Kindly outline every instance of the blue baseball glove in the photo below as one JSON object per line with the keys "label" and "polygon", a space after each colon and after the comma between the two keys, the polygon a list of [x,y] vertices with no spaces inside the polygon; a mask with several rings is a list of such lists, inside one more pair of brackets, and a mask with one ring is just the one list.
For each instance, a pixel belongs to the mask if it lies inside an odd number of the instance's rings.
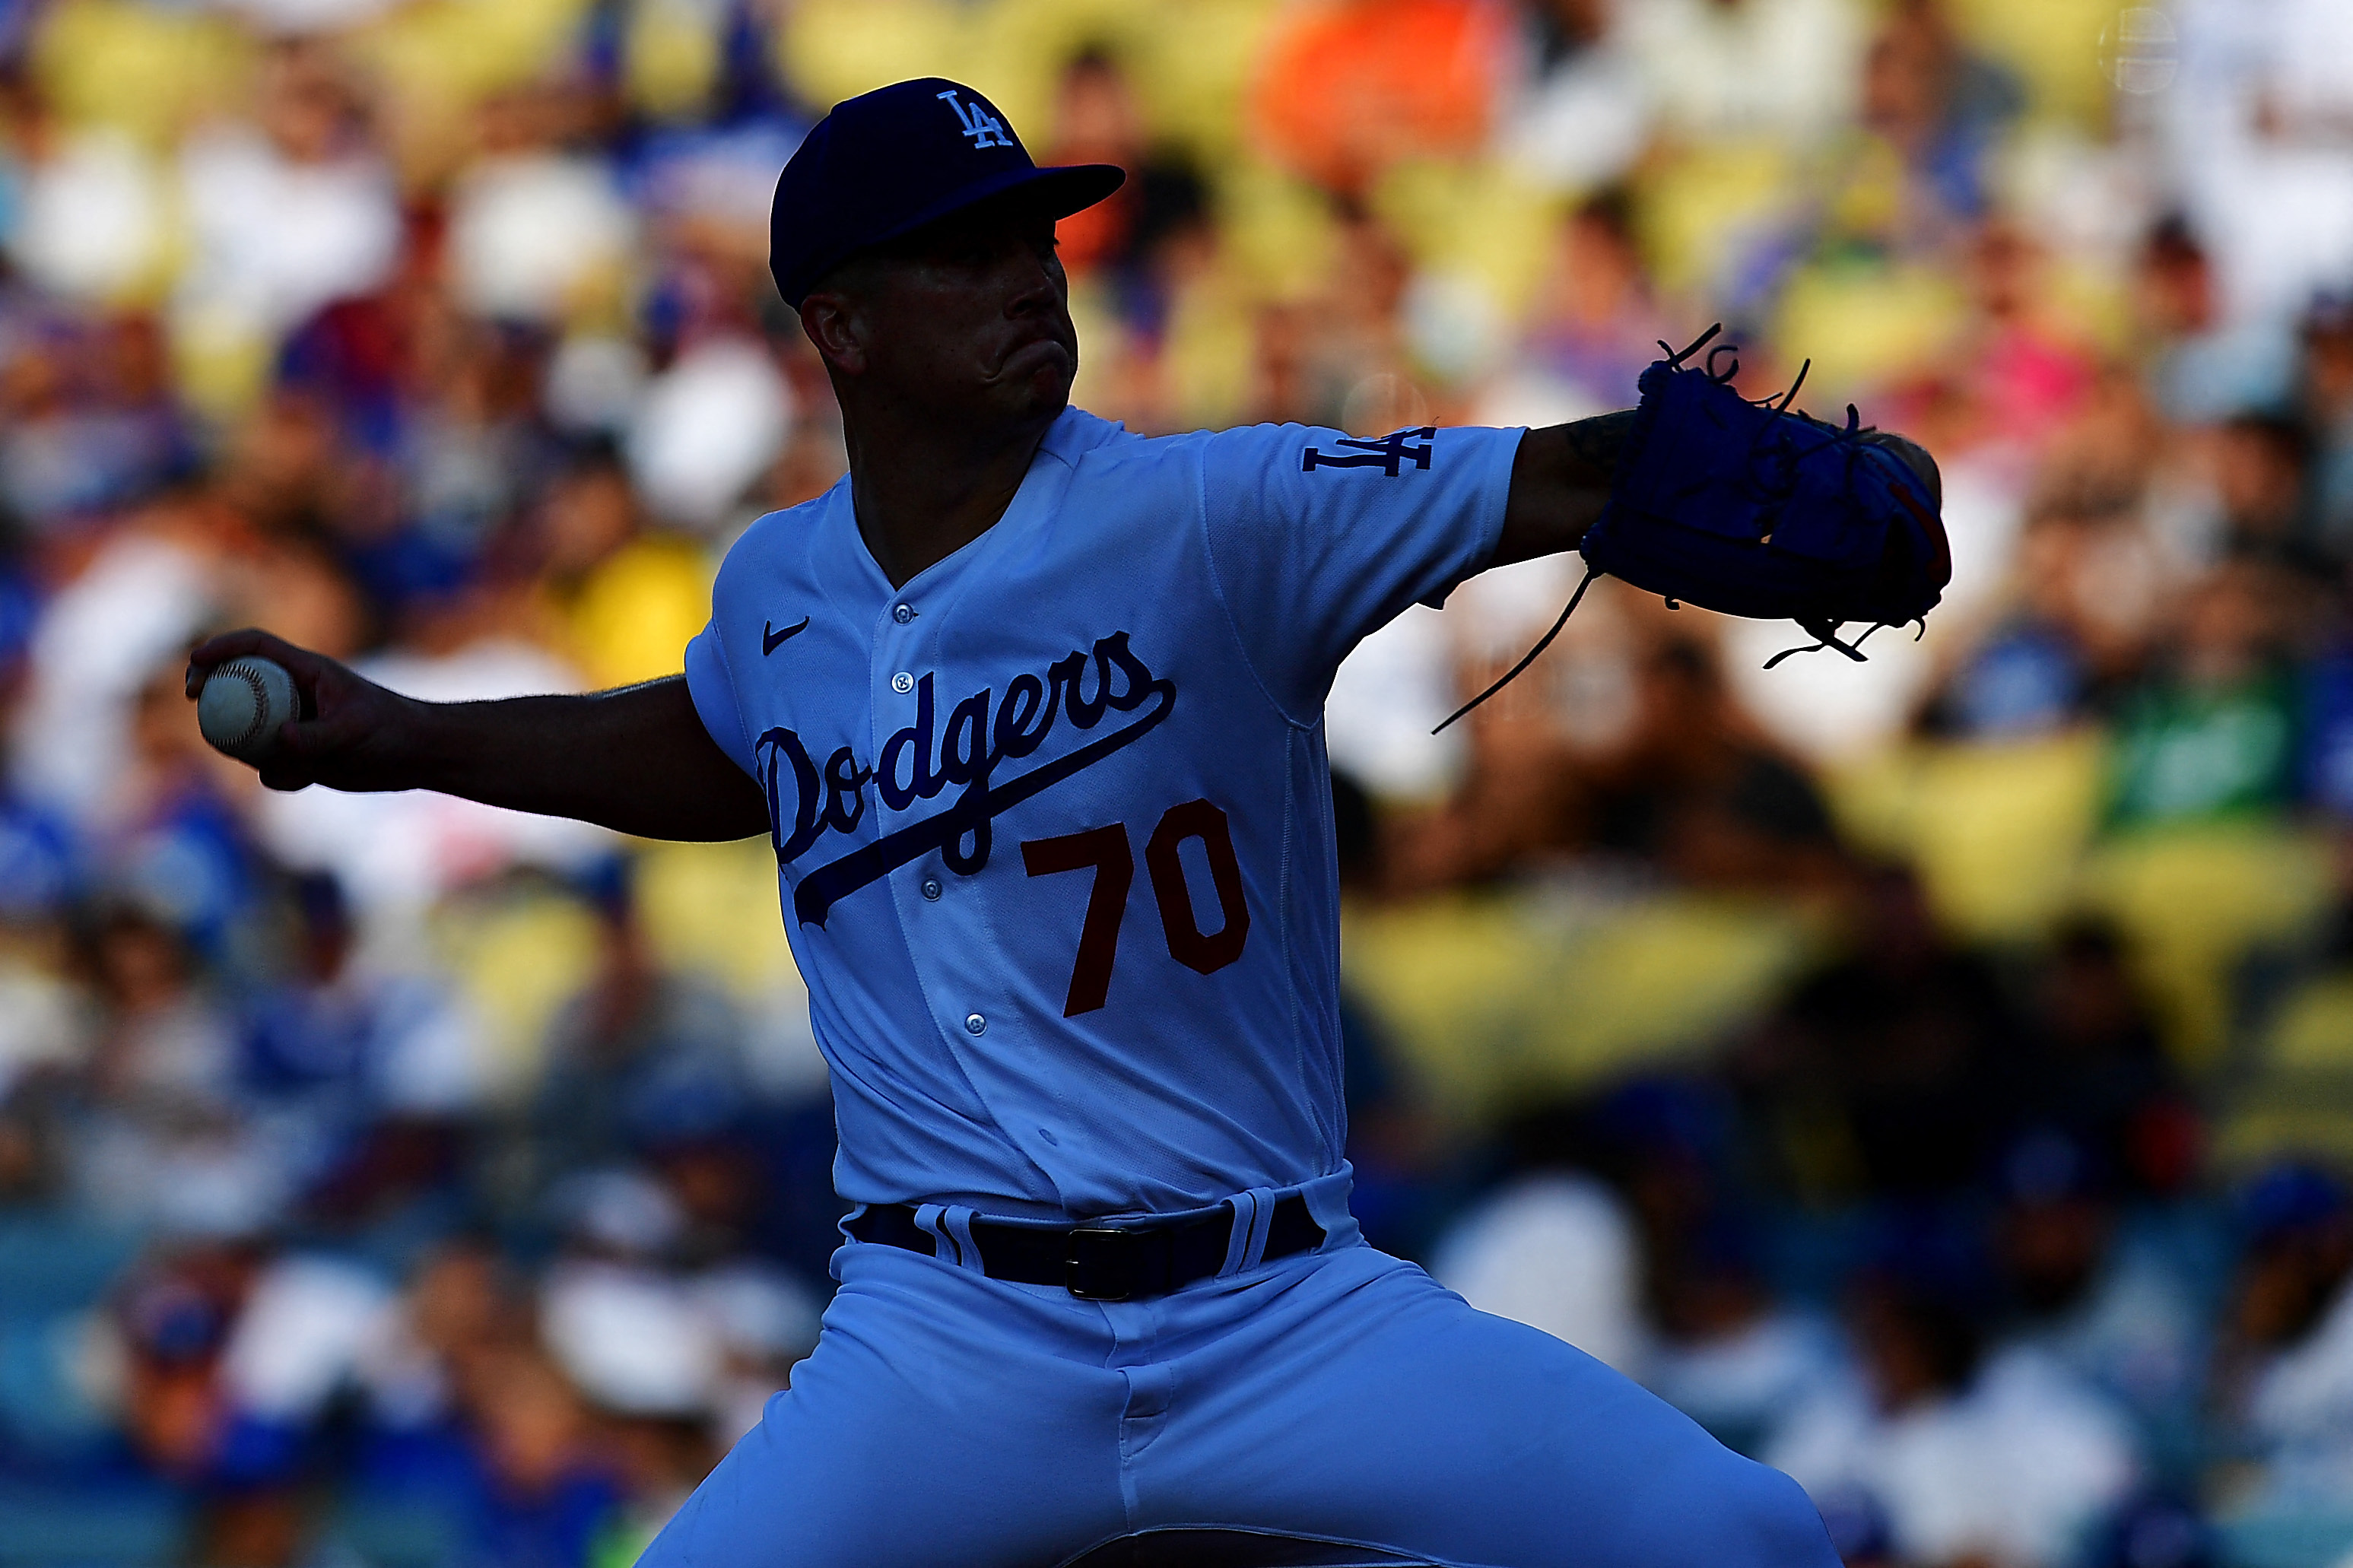
{"label": "blue baseball glove", "polygon": [[1900,437],[1861,427],[1852,405],[1843,428],[1792,410],[1797,385],[1780,399],[1752,403],[1731,386],[1737,359],[1718,373],[1715,358],[1736,352],[1721,344],[1696,366],[1685,363],[1720,331],[1720,326],[1647,368],[1639,380],[1641,401],[1616,467],[1609,502],[1578,545],[1588,571],[1556,624],[1516,667],[1446,721],[1450,724],[1525,669],[1556,637],[1594,576],[1605,573],[1677,602],[1753,618],[1790,618],[1816,640],[1795,652],[1831,648],[1861,661],[1860,640],[1841,637],[1841,627],[1915,623],[1938,603],[1951,573],[1936,467],[1925,450]]}

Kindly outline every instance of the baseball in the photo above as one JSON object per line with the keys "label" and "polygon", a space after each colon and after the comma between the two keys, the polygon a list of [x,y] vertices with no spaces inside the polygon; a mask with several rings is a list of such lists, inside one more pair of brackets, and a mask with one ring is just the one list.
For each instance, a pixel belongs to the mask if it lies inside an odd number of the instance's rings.
{"label": "baseball", "polygon": [[248,656],[231,659],[216,668],[205,681],[198,700],[198,720],[202,735],[216,749],[250,763],[268,754],[280,724],[299,714],[299,699],[293,678],[282,665],[265,658]]}

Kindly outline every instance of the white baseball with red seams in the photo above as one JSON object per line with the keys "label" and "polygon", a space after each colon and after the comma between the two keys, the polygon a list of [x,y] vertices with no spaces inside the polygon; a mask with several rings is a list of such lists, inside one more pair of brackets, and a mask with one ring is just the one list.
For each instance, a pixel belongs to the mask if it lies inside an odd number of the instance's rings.
{"label": "white baseball with red seams", "polygon": [[250,763],[270,751],[280,725],[299,715],[299,694],[291,674],[275,660],[249,655],[225,662],[208,675],[198,700],[197,715],[202,736],[218,751]]}

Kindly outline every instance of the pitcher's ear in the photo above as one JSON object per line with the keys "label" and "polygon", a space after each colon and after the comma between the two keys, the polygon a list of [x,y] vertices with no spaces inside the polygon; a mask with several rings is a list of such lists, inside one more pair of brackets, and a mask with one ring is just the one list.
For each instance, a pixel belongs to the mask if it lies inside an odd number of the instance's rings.
{"label": "pitcher's ear", "polygon": [[868,363],[863,317],[852,297],[841,292],[828,290],[807,294],[799,310],[804,333],[835,373],[855,376],[863,373]]}

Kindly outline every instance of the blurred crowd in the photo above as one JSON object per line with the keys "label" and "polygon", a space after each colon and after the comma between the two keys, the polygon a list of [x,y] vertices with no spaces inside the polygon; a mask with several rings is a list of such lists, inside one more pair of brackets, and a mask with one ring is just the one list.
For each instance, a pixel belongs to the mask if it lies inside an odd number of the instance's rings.
{"label": "blurred crowd", "polygon": [[892,79],[943,73],[989,92],[1041,161],[1115,161],[1132,179],[1060,232],[1084,353],[1076,400],[1142,431],[1296,419],[1370,434],[1432,423],[1547,424],[1629,405],[1641,366],[1722,321],[1744,391],[1907,432],[1940,458],[1956,576],[1927,624],[1761,668],[1802,633],[1676,608],[1603,581],[1530,674],[1443,737],[1428,731],[1550,624],[1575,563],[1514,567],[1376,633],[1342,670],[1329,710],[1346,881],[1351,1145],[1366,1231],[1483,1305],[1567,1336],[1808,1487],[1848,1563],[1924,1568],[2329,1568],[2353,1552],[2353,6],[2315,0],[0,0],[0,1563],[626,1564],[810,1348],[829,1285],[831,1117],[763,844],[664,847],[430,796],[273,795],[197,740],[180,669],[205,631],[256,623],[429,699],[598,688],[677,671],[727,542],[756,514],[820,494],[845,466],[830,392],[764,270],[774,174],[828,103]]}

